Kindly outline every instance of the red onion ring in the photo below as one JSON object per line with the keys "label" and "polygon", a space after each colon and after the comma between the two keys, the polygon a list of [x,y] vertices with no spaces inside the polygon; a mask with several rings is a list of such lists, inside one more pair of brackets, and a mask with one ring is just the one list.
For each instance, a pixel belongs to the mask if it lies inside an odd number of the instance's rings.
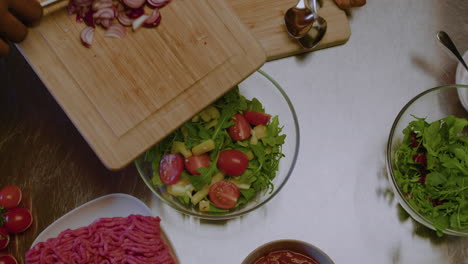
{"label": "red onion ring", "polygon": [[97,11],[93,14],[93,18],[97,18],[108,19],[114,18],[115,16],[114,10],[111,8],[105,8]]}
{"label": "red onion ring", "polygon": [[130,18],[125,14],[126,13],[121,11],[121,12],[118,13],[117,18],[120,23],[124,26],[131,26],[133,22],[133,19]]}
{"label": "red onion ring", "polygon": [[148,5],[153,8],[160,8],[164,6],[170,2],[170,0],[146,0]]}
{"label": "red onion ring", "polygon": [[68,13],[70,15],[77,13],[77,7],[78,6],[74,5],[71,1],[67,7]]}
{"label": "red onion ring", "polygon": [[141,6],[140,8],[130,9],[127,11],[126,10],[126,14],[129,18],[134,19],[135,19],[143,15],[144,14],[144,10]]}
{"label": "red onion ring", "polygon": [[107,29],[107,28],[111,27],[113,23],[112,24],[113,19],[102,19],[100,23],[103,27]]}
{"label": "red onion ring", "polygon": [[95,27],[95,22],[93,17],[94,11],[91,9],[89,9],[86,13],[83,19],[86,25],[91,27]]}
{"label": "red onion ring", "polygon": [[125,37],[126,33],[126,28],[120,24],[112,24],[114,25],[110,26],[104,35],[104,36],[109,37],[111,37],[121,39]]}
{"label": "red onion ring", "polygon": [[156,7],[150,15],[145,21],[144,24],[145,27],[155,27],[159,25],[161,20],[161,16],[159,11]]}
{"label": "red onion ring", "polygon": [[92,27],[87,27],[83,29],[81,33],[81,40],[84,45],[88,47],[92,45],[92,43],[94,35],[95,29]]}
{"label": "red onion ring", "polygon": [[87,6],[91,5],[93,1],[91,0],[73,0],[73,4],[79,7]]}
{"label": "red onion ring", "polygon": [[145,2],[145,0],[122,0],[125,5],[126,6],[130,8],[138,8],[143,6]]}
{"label": "red onion ring", "polygon": [[101,9],[113,7],[113,3],[111,2],[106,2],[98,1],[94,1],[92,5],[92,9],[96,11]]}
{"label": "red onion ring", "polygon": [[141,27],[141,26],[146,20],[150,16],[146,15],[143,15],[133,21],[132,26],[132,27],[134,31],[140,27]]}

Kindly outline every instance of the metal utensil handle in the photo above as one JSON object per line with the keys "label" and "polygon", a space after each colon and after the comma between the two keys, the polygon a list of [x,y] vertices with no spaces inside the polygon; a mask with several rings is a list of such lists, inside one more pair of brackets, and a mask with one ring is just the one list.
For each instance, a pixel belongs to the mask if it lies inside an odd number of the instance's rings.
{"label": "metal utensil handle", "polygon": [[301,9],[311,9],[309,0],[299,0],[296,5],[296,8]]}
{"label": "metal utensil handle", "polygon": [[457,58],[460,61],[467,71],[468,71],[468,67],[466,63],[461,55],[453,42],[447,33],[443,31],[440,31],[437,33],[437,37],[441,43],[451,51]]}

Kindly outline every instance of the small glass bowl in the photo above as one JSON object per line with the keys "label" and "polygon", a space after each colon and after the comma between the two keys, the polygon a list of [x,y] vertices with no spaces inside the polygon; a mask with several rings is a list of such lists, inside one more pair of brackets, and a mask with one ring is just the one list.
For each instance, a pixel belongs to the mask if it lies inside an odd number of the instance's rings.
{"label": "small glass bowl", "polygon": [[263,104],[265,111],[273,116],[278,115],[280,124],[283,128],[282,133],[287,135],[282,150],[285,156],[280,160],[279,169],[273,183],[275,189],[271,192],[261,192],[251,201],[245,205],[232,210],[227,213],[218,213],[202,212],[195,208],[185,206],[179,202],[171,195],[166,190],[166,186],[156,186],[152,184],[152,172],[151,163],[144,161],[144,155],[138,158],[135,163],[140,175],[150,190],[159,198],[173,208],[182,213],[204,219],[215,220],[224,220],[240,216],[250,212],[262,206],[275,196],[282,188],[288,180],[295,166],[299,148],[299,129],[298,120],[293,106],[285,92],[276,81],[264,72],[260,70],[250,76],[239,85],[240,94],[249,99],[256,98]]}
{"label": "small glass bowl", "polygon": [[[437,87],[425,91],[416,96],[405,105],[399,113],[396,118],[391,129],[387,145],[386,158],[388,177],[393,190],[401,205],[410,216],[418,222],[433,230],[437,230],[429,219],[419,212],[411,205],[398,185],[393,172],[394,166],[394,156],[396,151],[401,144],[403,140],[404,135],[402,131],[410,122],[415,120],[412,115],[422,118],[426,118],[429,123],[443,118],[449,115],[466,118],[468,117],[468,112],[463,106],[461,102],[468,100],[463,95],[468,93],[468,86],[455,84]],[[468,236],[468,230],[445,229],[442,232],[446,234],[460,236]]]}
{"label": "small glass bowl", "polygon": [[321,264],[334,264],[333,260],[324,252],[320,249],[310,244],[303,241],[287,239],[278,240],[267,243],[260,246],[254,250],[243,260],[242,264],[253,264],[260,258],[272,252],[282,250],[289,250],[312,258]]}

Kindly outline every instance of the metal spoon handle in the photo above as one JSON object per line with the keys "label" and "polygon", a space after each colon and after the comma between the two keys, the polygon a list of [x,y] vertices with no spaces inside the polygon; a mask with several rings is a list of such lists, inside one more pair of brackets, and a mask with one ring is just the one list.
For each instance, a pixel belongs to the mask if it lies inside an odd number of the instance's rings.
{"label": "metal spoon handle", "polygon": [[299,9],[311,9],[309,0],[299,0],[296,5],[296,8]]}
{"label": "metal spoon handle", "polygon": [[317,5],[317,0],[312,0],[312,8],[314,13],[317,13],[318,12]]}
{"label": "metal spoon handle", "polygon": [[453,53],[462,64],[468,72],[468,67],[466,63],[461,55],[453,42],[447,33],[443,31],[439,31],[437,34],[437,37],[440,42]]}

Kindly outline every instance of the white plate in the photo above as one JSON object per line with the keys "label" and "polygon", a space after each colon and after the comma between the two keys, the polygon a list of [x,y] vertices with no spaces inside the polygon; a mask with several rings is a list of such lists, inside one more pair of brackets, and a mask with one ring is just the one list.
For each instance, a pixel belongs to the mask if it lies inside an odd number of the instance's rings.
{"label": "white plate", "polygon": [[[468,85],[468,73],[461,63],[459,63],[457,67],[456,74],[456,84],[463,84]],[[468,89],[458,88],[457,91],[458,91],[458,95],[462,104],[464,108],[468,111]],[[465,62],[468,62],[468,52],[467,50],[463,56]]]}
{"label": "white plate", "polygon": [[[151,210],[140,200],[130,195],[117,193],[106,195],[86,203],[74,209],[63,216],[50,225],[42,232],[38,236],[33,243],[33,246],[40,242],[43,242],[50,238],[56,237],[63,231],[67,229],[74,229],[89,225],[96,220],[100,218],[117,217],[126,217],[132,214],[135,214],[147,216],[152,216]],[[168,246],[176,261],[178,263],[177,257],[169,240],[162,229],[162,238]]]}

